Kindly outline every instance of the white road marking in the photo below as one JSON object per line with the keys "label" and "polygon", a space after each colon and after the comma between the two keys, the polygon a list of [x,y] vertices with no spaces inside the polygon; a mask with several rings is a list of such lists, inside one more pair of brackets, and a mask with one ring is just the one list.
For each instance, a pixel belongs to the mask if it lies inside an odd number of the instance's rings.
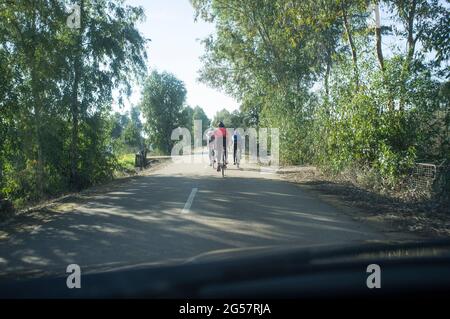
{"label": "white road marking", "polygon": [[189,213],[190,209],[191,206],[195,196],[198,190],[198,188],[192,188],[192,190],[182,211],[182,215],[183,214]]}

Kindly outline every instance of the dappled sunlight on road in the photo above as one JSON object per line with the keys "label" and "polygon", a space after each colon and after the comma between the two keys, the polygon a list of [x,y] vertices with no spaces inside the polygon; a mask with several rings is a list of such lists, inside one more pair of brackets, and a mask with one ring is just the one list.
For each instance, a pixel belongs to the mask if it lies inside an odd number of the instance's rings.
{"label": "dappled sunlight on road", "polygon": [[[2,230],[0,244],[0,275],[4,276],[9,273],[37,274],[52,272],[63,274],[68,263],[76,263],[86,270],[131,265],[138,263],[162,263],[177,260],[185,260],[199,254],[221,249],[240,248],[276,245],[305,245],[344,242],[377,238],[381,237],[349,219],[311,195],[304,193],[295,185],[282,181],[274,175],[260,174],[255,170],[245,170],[229,169],[226,178],[219,177],[213,169],[202,164],[171,164],[151,175],[134,178],[127,182],[111,187],[106,191],[76,199],[65,199],[49,208],[23,215]],[[193,187],[198,189],[188,213],[181,213]],[[174,176],[175,171],[182,175]]]}

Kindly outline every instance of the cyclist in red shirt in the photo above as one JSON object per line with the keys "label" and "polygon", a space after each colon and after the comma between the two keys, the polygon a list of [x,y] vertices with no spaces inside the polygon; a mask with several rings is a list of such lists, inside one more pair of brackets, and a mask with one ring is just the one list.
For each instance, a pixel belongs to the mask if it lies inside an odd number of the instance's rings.
{"label": "cyclist in red shirt", "polygon": [[223,122],[221,121],[220,121],[218,126],[220,126],[214,131],[215,149],[216,159],[218,164],[217,171],[220,171],[220,166],[222,163],[222,155],[224,154],[225,161],[224,165],[228,164],[227,159],[227,131]]}

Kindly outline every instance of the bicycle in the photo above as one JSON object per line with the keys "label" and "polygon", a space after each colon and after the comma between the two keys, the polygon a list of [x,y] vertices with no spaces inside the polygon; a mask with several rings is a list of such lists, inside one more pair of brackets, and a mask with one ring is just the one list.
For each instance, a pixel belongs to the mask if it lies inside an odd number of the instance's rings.
{"label": "bicycle", "polygon": [[240,167],[240,162],[241,152],[239,148],[236,151],[236,164],[238,170]]}
{"label": "bicycle", "polygon": [[214,170],[215,168],[215,162],[216,164],[215,155],[215,151],[213,150],[211,150],[212,156],[212,165],[211,165]]}
{"label": "bicycle", "polygon": [[224,149],[222,153],[222,163],[218,163],[219,170],[221,171],[222,175],[223,178],[225,175],[225,170],[227,166],[226,165],[226,150],[224,146]]}

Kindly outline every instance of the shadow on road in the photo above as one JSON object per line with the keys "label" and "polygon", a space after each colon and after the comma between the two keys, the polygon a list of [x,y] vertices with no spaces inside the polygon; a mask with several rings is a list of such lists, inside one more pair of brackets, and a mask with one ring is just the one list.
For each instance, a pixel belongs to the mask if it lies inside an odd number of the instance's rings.
{"label": "shadow on road", "polygon": [[[79,264],[84,270],[108,269],[116,266],[147,262],[162,262],[187,259],[201,253],[221,249],[273,245],[289,245],[334,244],[351,241],[380,238],[380,234],[374,233],[340,214],[331,207],[308,194],[303,193],[295,185],[278,180],[251,178],[184,177],[180,176],[153,175],[138,177],[127,183],[118,185],[104,194],[97,194],[72,203],[66,201],[53,209],[45,209],[16,219],[1,231],[0,250],[0,276],[24,274],[28,276],[50,272],[64,275],[66,265],[73,263]],[[197,187],[198,191],[188,214],[181,213],[192,187]]]}

